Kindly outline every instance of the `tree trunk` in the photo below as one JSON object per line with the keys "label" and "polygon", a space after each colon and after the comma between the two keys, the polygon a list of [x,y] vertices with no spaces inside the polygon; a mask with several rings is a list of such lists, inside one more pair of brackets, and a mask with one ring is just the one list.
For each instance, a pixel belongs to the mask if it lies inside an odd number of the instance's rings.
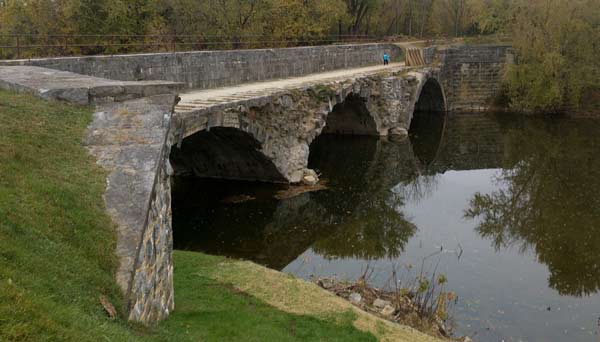
{"label": "tree trunk", "polygon": [[408,32],[409,36],[412,36],[412,23],[413,15],[412,0],[410,0],[408,1],[409,5],[409,25]]}

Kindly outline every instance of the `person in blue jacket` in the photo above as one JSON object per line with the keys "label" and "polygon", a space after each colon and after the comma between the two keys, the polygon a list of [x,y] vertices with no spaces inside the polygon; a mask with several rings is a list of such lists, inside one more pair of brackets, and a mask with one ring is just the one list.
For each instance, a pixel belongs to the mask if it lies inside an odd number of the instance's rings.
{"label": "person in blue jacket", "polygon": [[386,53],[388,52],[384,53],[383,58],[384,65],[388,65],[389,63],[389,59],[390,59],[388,54]]}

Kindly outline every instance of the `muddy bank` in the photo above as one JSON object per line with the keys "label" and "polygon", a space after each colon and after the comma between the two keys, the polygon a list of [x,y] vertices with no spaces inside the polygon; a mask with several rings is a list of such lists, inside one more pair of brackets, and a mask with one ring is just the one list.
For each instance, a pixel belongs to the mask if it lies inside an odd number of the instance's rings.
{"label": "muddy bank", "polygon": [[[421,286],[415,290],[400,288],[396,290],[385,290],[370,286],[363,278],[353,282],[343,281],[333,278],[319,278],[314,281],[320,287],[338,296],[347,300],[354,305],[365,311],[373,314],[383,319],[411,327],[429,335],[448,341],[471,341],[470,337],[453,337],[451,320],[448,314],[457,297],[451,292],[447,292],[442,289],[436,289],[435,285],[424,286],[425,282],[420,282]],[[438,277],[438,284],[443,285],[444,279]]]}

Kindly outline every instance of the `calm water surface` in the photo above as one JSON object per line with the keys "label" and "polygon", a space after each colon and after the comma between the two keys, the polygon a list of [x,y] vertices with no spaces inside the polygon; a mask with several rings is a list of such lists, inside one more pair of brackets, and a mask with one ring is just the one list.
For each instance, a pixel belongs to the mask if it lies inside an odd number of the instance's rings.
{"label": "calm water surface", "polygon": [[[456,114],[445,118],[435,117],[419,122],[410,140],[403,142],[361,137],[320,137],[311,147],[310,167],[318,169],[329,183],[329,189],[278,201],[272,195],[279,189],[273,186],[249,183],[178,179],[174,191],[174,217],[175,247],[246,259],[305,278],[333,275],[355,280],[368,264],[376,269],[372,281],[376,286],[386,286],[393,266],[404,271],[406,278],[422,265],[430,272],[435,266],[448,277],[448,288],[459,294],[454,313],[456,335],[470,335],[474,341],[582,341],[599,342],[600,316],[600,123],[592,121],[526,119],[504,115]],[[239,195],[252,196],[255,200],[238,203]]]}

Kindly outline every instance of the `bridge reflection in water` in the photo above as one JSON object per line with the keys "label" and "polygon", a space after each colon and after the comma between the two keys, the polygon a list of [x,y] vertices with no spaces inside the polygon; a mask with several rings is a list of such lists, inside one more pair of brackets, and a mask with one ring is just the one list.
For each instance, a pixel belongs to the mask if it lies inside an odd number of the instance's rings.
{"label": "bridge reflection in water", "polygon": [[[521,339],[531,341],[569,340],[574,341],[592,341],[600,300],[597,294],[600,287],[600,160],[595,156],[600,147],[600,127],[597,122],[560,120],[527,119],[505,115],[450,114],[424,117],[416,121],[409,140],[398,142],[370,137],[321,136],[311,145],[310,167],[320,170],[330,189],[283,200],[272,198],[279,187],[253,183],[237,183],[177,178],[174,191],[174,223],[175,247],[252,260],[276,269],[307,277],[312,274],[357,277],[368,262],[376,266],[380,275],[373,279],[383,285],[392,264],[420,264],[420,259],[436,250],[462,248],[464,252],[460,260],[454,254],[442,254],[439,270],[447,274],[450,286],[460,297],[456,315],[458,332],[473,335],[480,341]],[[257,199],[237,203],[245,195]]]}

